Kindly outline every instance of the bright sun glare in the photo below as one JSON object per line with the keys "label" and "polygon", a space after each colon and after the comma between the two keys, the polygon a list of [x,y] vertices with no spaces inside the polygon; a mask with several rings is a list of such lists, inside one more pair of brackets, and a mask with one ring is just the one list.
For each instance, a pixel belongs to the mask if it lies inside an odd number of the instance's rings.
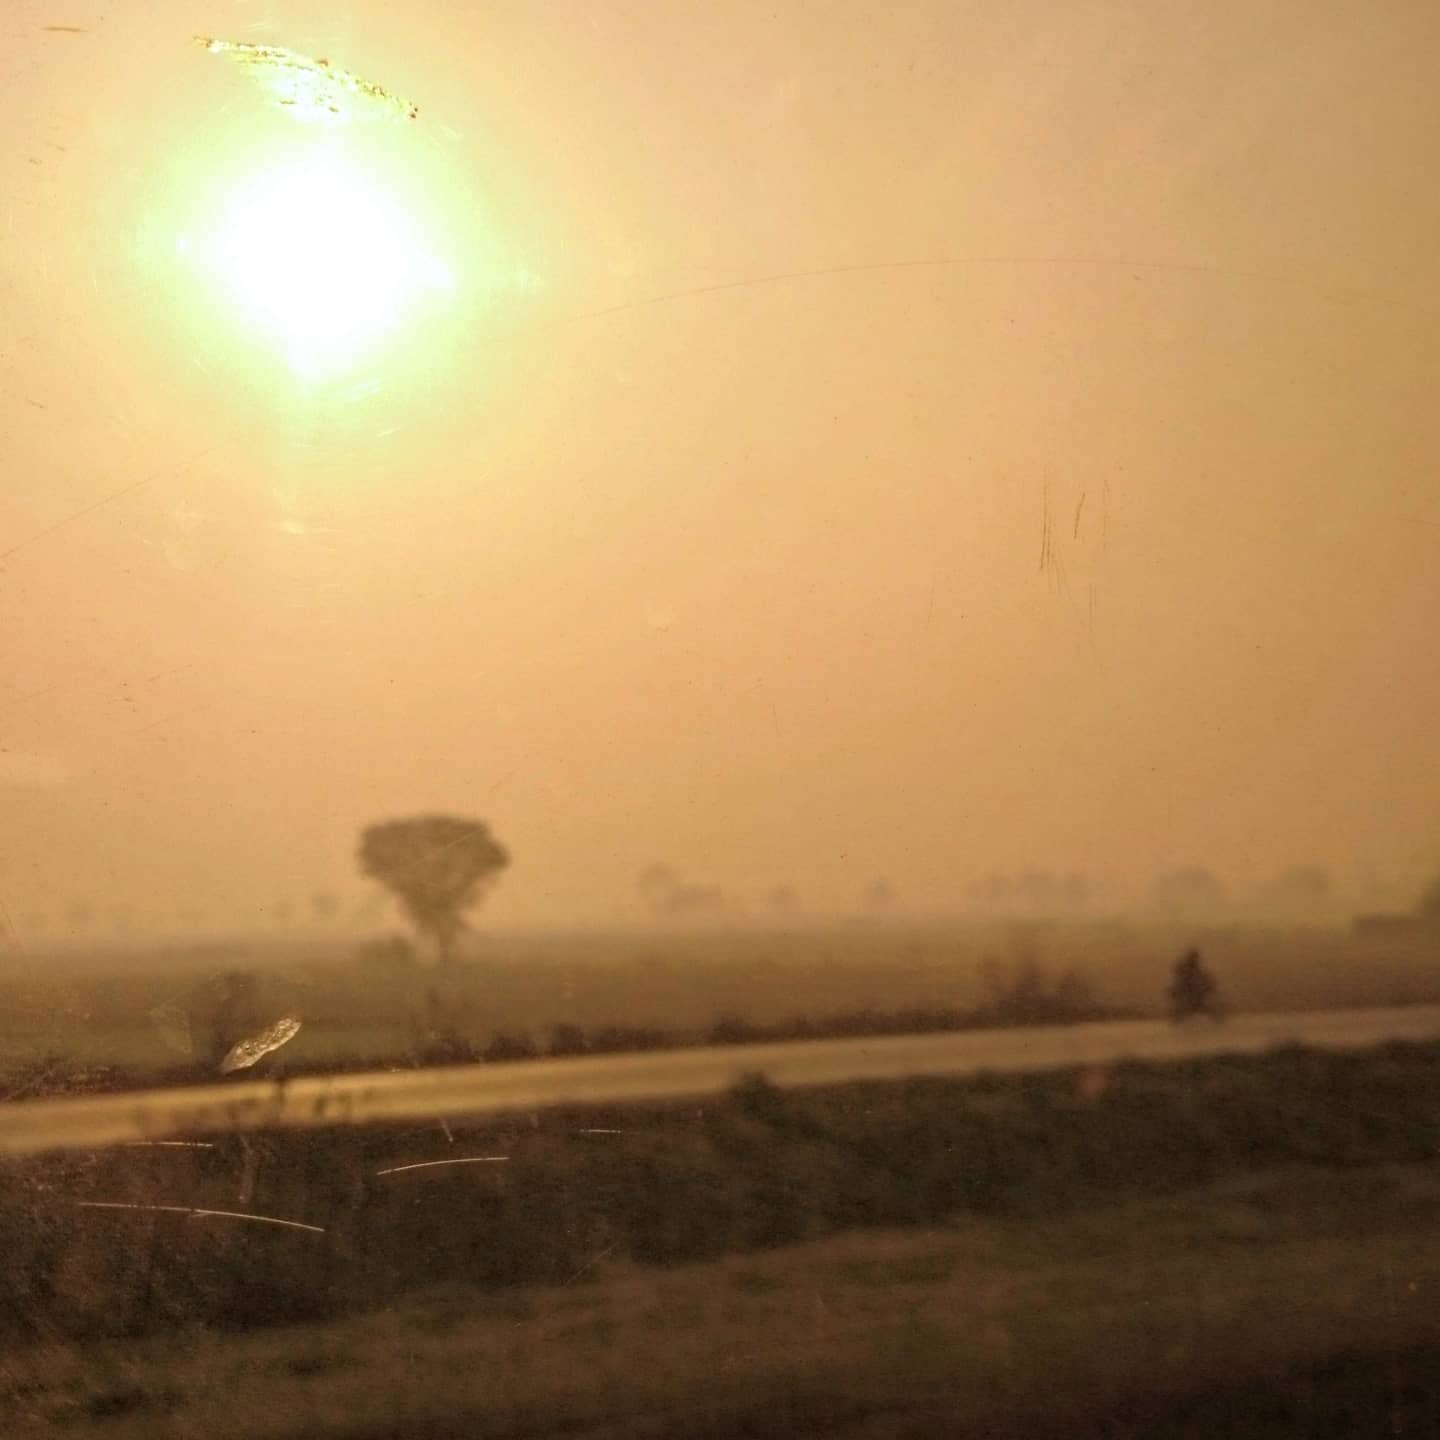
{"label": "bright sun glare", "polygon": [[335,146],[318,146],[297,158],[260,172],[228,192],[208,248],[217,277],[244,319],[279,344],[296,373],[319,378],[344,371],[395,329],[426,294],[450,290],[453,279],[400,201],[354,167]]}

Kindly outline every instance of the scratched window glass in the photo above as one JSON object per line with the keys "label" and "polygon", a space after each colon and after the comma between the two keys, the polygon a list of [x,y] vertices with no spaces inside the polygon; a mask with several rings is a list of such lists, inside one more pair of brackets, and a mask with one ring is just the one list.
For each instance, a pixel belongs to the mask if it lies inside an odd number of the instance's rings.
{"label": "scratched window glass", "polygon": [[1440,565],[1440,86],[1440,7],[1417,0],[786,0],[502,0],[486,6],[365,0],[9,0],[0,19],[0,1434],[85,1440],[529,1440],[1440,1435]]}

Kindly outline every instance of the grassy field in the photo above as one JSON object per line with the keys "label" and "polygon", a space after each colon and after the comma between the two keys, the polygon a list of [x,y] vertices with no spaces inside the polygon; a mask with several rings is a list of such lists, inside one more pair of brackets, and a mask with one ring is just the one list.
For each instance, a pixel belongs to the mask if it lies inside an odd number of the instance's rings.
{"label": "grassy field", "polygon": [[657,1270],[602,1254],[562,1283],[489,1292],[457,1280],[430,1286],[381,1311],[320,1324],[236,1334],[204,1329],[154,1337],[10,1347],[0,1365],[0,1424],[6,1433],[94,1440],[493,1440],[562,1435],[580,1440],[772,1440],[954,1440],[1002,1435],[1054,1440],[1429,1436],[1440,1432],[1439,1175],[1433,1163],[1345,1170],[1292,1167],[1239,1176],[1175,1194],[1042,1217],[955,1217],[939,1227],[834,1236],[757,1254]]}
{"label": "grassy field", "polygon": [[1440,938],[1354,936],[1340,931],[1229,930],[1198,932],[1097,924],[981,927],[887,925],[811,931],[477,937],[466,963],[450,978],[404,965],[381,948],[353,944],[257,945],[20,957],[0,977],[0,1078],[53,1056],[84,1066],[117,1065],[140,1075],[185,1063],[187,1039],[173,1019],[206,978],[238,968],[257,975],[265,1014],[297,1013],[305,1024],[286,1052],[302,1068],[369,1061],[408,1061],[423,1029],[432,986],[447,1027],[478,1054],[504,1032],[546,1049],[557,1027],[698,1035],[725,1018],[763,1026],[871,1011],[968,1010],[991,1001],[996,984],[1033,963],[1056,985],[1069,974],[1086,980],[1100,1002],[1124,1012],[1158,1012],[1173,956],[1186,944],[1200,943],[1231,1004],[1245,1011],[1440,1002]]}

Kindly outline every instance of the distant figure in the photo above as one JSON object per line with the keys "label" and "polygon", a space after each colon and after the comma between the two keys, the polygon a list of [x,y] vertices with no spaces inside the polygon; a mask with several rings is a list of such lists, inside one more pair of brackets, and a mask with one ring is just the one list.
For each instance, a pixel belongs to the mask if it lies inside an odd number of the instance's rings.
{"label": "distant figure", "polygon": [[1223,1018],[1217,996],[1218,986],[1214,978],[1205,967],[1199,949],[1190,949],[1183,954],[1175,964],[1173,978],[1169,989],[1170,1013],[1174,1022],[1201,1015],[1208,1015],[1213,1021]]}

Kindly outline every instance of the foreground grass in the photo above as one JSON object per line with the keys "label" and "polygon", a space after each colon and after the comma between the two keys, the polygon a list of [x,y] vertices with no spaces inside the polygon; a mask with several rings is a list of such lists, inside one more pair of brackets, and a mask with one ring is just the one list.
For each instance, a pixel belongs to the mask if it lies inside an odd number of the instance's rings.
{"label": "foreground grass", "polygon": [[[1001,1221],[1060,1217],[1309,1164],[1343,1177],[1385,1166],[1431,1164],[1440,1153],[1440,1043],[1395,1044],[1363,1052],[1281,1051],[1030,1075],[935,1077],[790,1091],[756,1080],[711,1103],[554,1110],[485,1123],[216,1136],[196,1148],[139,1147],[35,1158],[0,1167],[0,1336],[13,1343],[39,1335],[97,1339],[159,1330],[287,1325],[382,1309],[439,1282],[497,1291],[565,1282],[588,1273],[596,1257],[669,1267],[750,1254],[849,1232],[933,1227],[966,1216]],[[185,1206],[223,1212],[200,1222],[186,1217]],[[288,1223],[250,1223],[235,1210]]]}
{"label": "foreground grass", "polygon": [[201,1435],[213,1440],[493,1439],[563,1435],[591,1440],[739,1440],[821,1435],[852,1440],[977,1436],[1424,1435],[1440,1433],[1440,1302],[1440,1172],[1433,1164],[1380,1166],[1343,1172],[1297,1167],[1218,1182],[1168,1199],[1143,1199],[1055,1218],[961,1219],[929,1230],[839,1236],[754,1255],[656,1271],[597,1254],[571,1284],[490,1292],[459,1285],[430,1288],[387,1311],[316,1325],[225,1336],[202,1329],[161,1337],[10,1349],[0,1370],[0,1432],[129,1440]]}

